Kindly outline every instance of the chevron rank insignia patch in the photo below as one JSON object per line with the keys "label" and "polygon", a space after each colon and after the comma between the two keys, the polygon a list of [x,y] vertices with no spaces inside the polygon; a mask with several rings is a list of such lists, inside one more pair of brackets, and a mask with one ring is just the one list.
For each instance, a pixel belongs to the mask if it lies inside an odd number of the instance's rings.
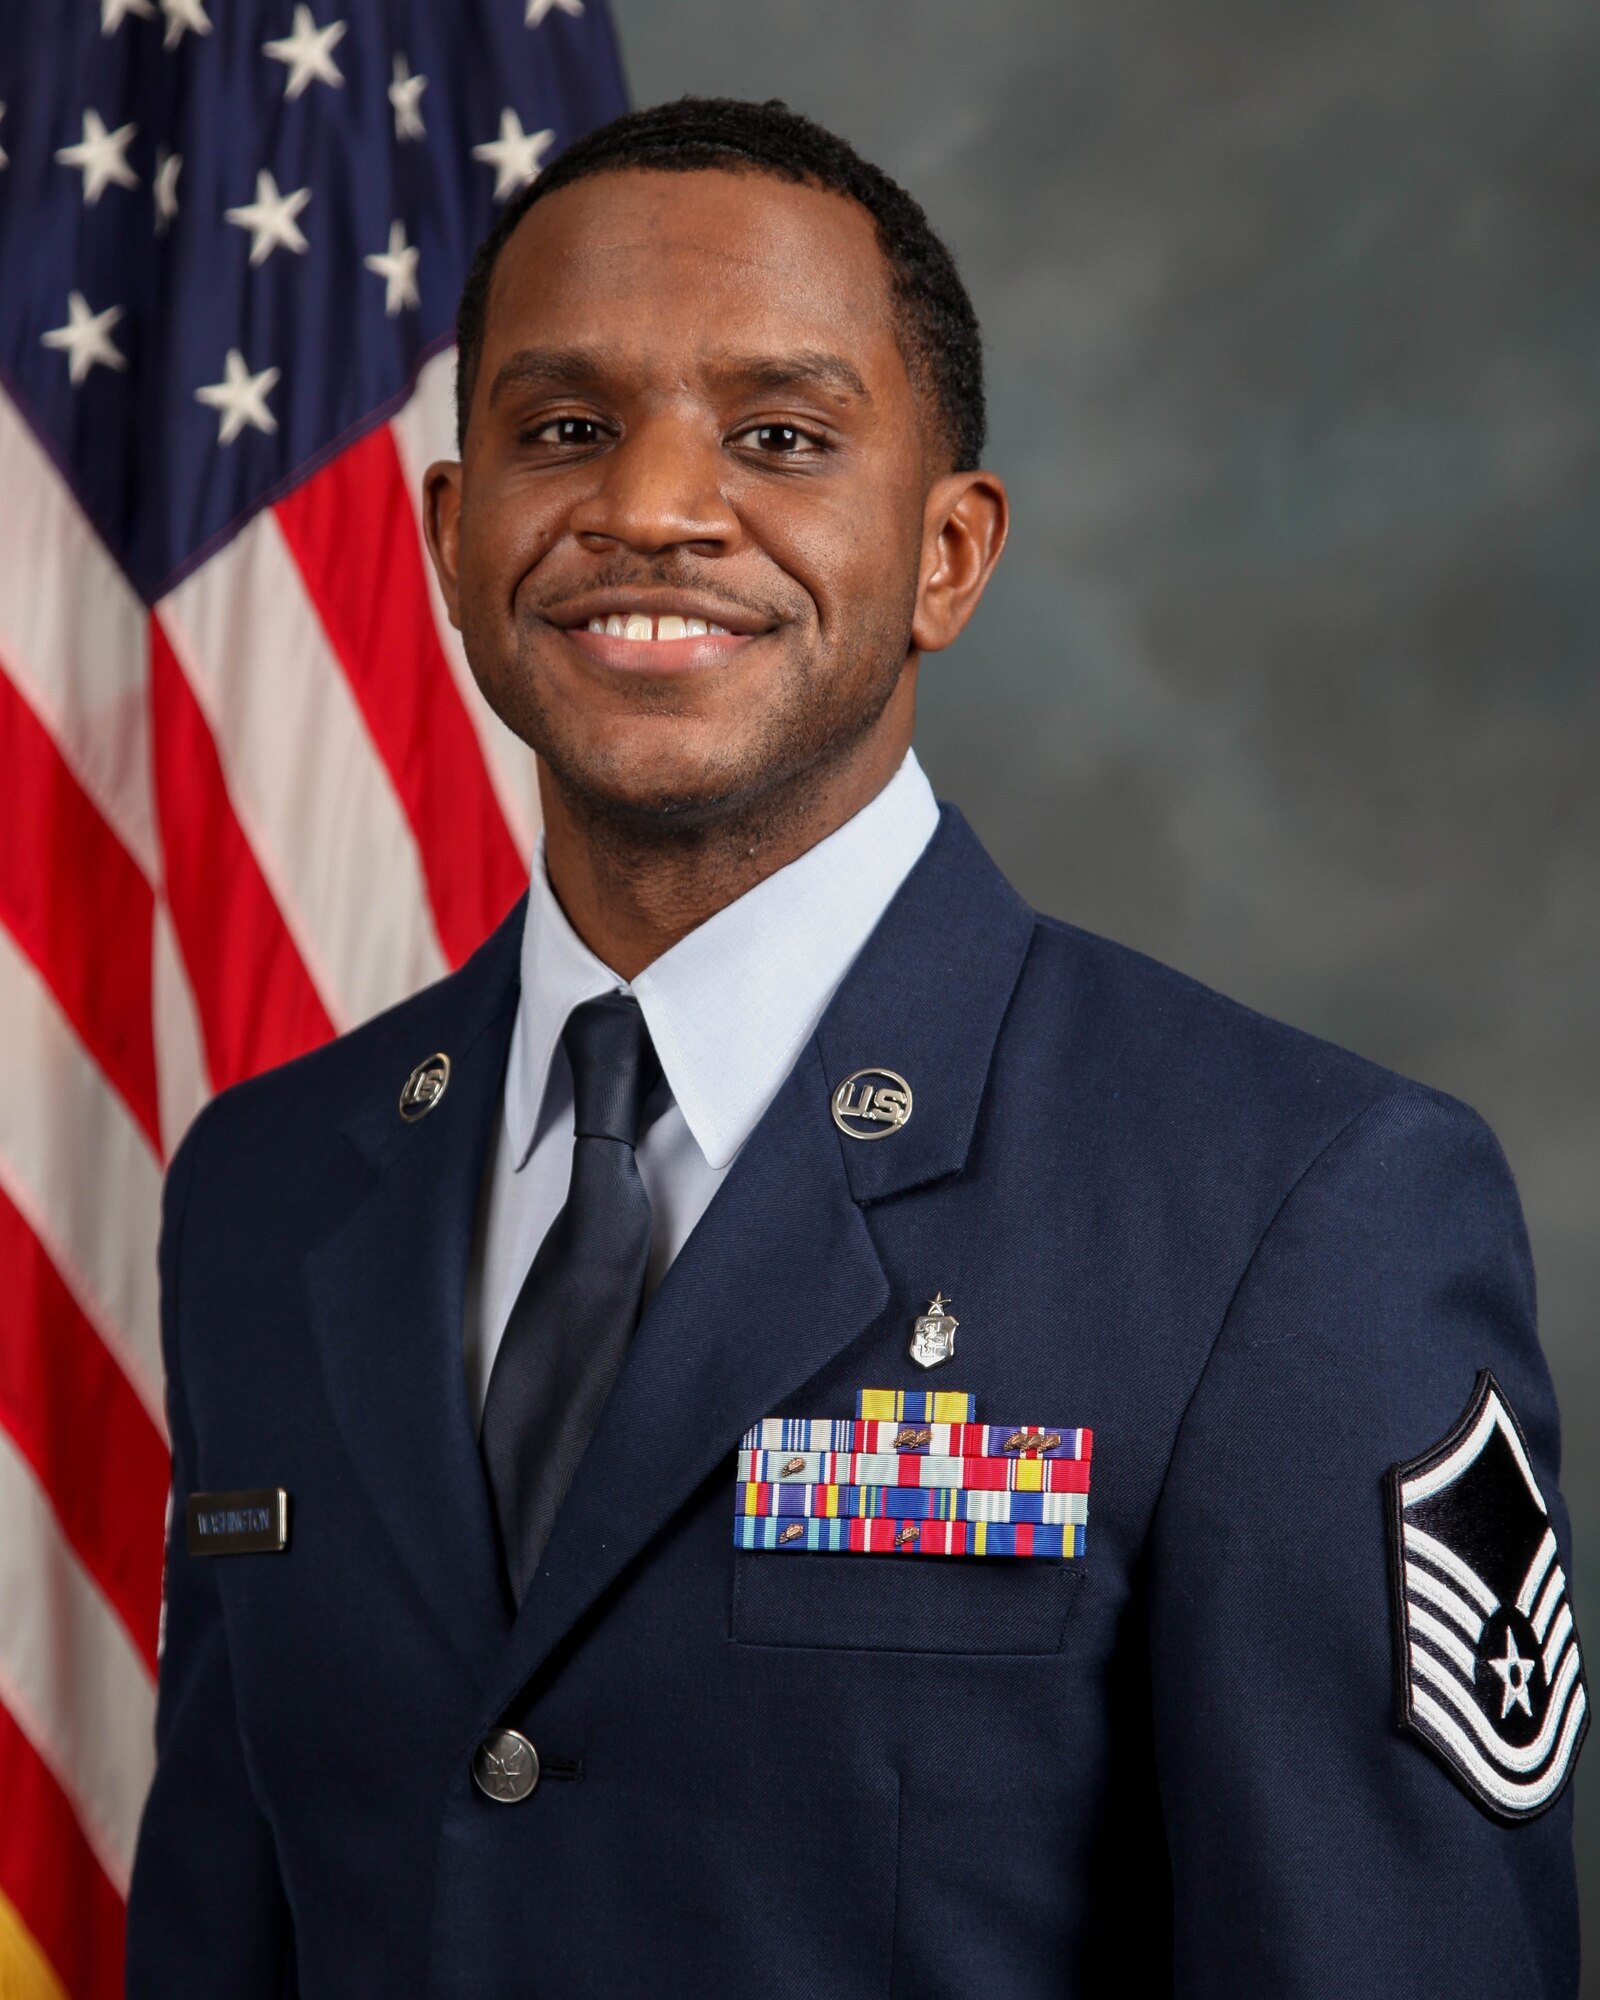
{"label": "chevron rank insignia patch", "polygon": [[1550,1808],[1566,1786],[1587,1726],[1587,1696],[1581,1655],[1556,1541],[1519,1426],[1491,1373],[1482,1372],[1463,1418],[1437,1447],[1389,1472],[1391,1546],[1402,1725],[1425,1743],[1474,1802],[1497,1820],[1513,1824]]}

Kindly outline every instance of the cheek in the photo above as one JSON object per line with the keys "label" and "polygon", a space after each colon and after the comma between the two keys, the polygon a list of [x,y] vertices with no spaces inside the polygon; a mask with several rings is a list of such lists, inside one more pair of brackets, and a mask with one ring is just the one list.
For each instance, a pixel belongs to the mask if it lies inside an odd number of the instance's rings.
{"label": "cheek", "polygon": [[512,613],[516,592],[524,577],[558,537],[565,512],[548,492],[530,490],[513,479],[478,484],[469,503],[462,508],[459,563],[464,597],[470,595],[482,606]]}
{"label": "cheek", "polygon": [[908,600],[914,594],[920,545],[920,519],[907,521],[903,489],[899,494],[826,496],[803,506],[773,504],[769,496],[759,496],[742,511],[747,533],[769,558],[809,596],[825,641],[841,643],[853,634],[903,619]]}

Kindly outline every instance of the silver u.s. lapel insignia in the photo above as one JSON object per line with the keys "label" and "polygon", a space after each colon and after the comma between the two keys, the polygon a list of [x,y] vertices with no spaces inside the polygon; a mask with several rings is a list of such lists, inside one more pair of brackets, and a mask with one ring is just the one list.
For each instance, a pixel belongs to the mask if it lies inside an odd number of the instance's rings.
{"label": "silver u.s. lapel insignia", "polygon": [[425,1116],[441,1099],[447,1087],[450,1073],[450,1061],[446,1054],[436,1053],[417,1065],[410,1074],[400,1096],[399,1109],[401,1117],[408,1122],[415,1122]]}
{"label": "silver u.s. lapel insignia", "polygon": [[930,1300],[928,1312],[916,1319],[909,1352],[911,1358],[926,1369],[951,1360],[955,1349],[955,1336],[959,1323],[946,1309],[947,1302],[939,1292]]}
{"label": "silver u.s. lapel insignia", "polygon": [[834,1090],[830,1105],[836,1127],[855,1140],[879,1140],[901,1129],[909,1121],[913,1106],[912,1090],[905,1078],[890,1069],[874,1066],[853,1072]]}

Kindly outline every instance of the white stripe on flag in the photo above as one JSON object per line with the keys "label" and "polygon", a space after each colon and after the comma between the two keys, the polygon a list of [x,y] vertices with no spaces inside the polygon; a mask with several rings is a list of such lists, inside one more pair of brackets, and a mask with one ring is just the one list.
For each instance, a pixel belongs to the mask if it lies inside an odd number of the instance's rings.
{"label": "white stripe on flag", "polygon": [[5,1025],[11,1086],[0,1090],[0,1183],[43,1245],[69,1289],[118,1362],[165,1438],[155,1250],[159,1227],[160,1169],[145,1135],[84,1049],[31,964],[0,925],[0,1019]]}
{"label": "white stripe on flag", "polygon": [[155,904],[152,961],[152,1001],[161,1135],[164,1154],[169,1160],[192,1120],[210,1096],[210,1083],[205,1061],[203,1038],[191,989],[164,898],[158,897]]}
{"label": "white stripe on flag", "polygon": [[161,602],[158,611],[177,658],[213,731],[231,802],[330,1018],[340,1030],[359,1022],[439,976],[447,969],[425,892],[416,838],[309,598],[276,518],[268,509]]}
{"label": "white stripe on flag", "polygon": [[70,1548],[48,1501],[7,1434],[0,1435],[0,1643],[0,1699],[68,1795],[99,1862],[118,1891],[126,1896],[138,1823],[154,1764],[154,1685],[121,1624]]}
{"label": "white stripe on flag", "polygon": [[[451,624],[423,539],[423,559],[441,647],[480,745],[493,790],[520,856],[528,862],[541,819],[535,760],[530,750],[498,718],[478,690],[465,656],[460,635]],[[422,475],[433,460],[455,458],[454,419],[455,351],[452,347],[431,358],[420,370],[412,397],[390,422],[422,538]]]}
{"label": "white stripe on flag", "polygon": [[0,493],[5,496],[5,559],[0,562],[0,654],[10,676],[51,735],[64,760],[151,882],[160,876],[152,800],[146,612],[138,598],[80,512],[76,501],[11,400],[0,390]]}

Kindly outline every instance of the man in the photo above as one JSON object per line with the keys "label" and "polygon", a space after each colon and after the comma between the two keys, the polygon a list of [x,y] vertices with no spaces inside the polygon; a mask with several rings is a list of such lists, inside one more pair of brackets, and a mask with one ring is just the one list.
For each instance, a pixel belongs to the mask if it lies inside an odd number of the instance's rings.
{"label": "man", "polygon": [[462,971],[328,1049],[216,1100],[173,1163],[162,1256],[175,1480],[159,1753],[130,1902],[130,1992],[140,1996],[903,1995],[1571,1994],[1577,1969],[1567,1781],[1587,1717],[1556,1479],[1557,1431],[1515,1191],[1491,1135],[1467,1110],[1024,907],[952,809],[937,810],[910,749],[918,662],[962,631],[1002,550],[1007,500],[980,462],[984,416],[976,323],[952,264],[912,201],[840,142],[778,106],[688,101],[626,118],[575,146],[507,215],[478,258],[459,315],[461,459],[426,476],[432,558],[485,697],[539,755],[546,831],[527,900]]}

